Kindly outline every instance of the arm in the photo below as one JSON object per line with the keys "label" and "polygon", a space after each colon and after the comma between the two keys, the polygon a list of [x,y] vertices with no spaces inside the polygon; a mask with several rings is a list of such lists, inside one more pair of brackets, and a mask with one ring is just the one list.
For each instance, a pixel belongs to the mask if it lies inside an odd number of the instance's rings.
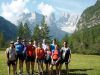
{"label": "arm", "polygon": [[69,57],[69,63],[71,60],[71,50],[69,48],[70,52]]}
{"label": "arm", "polygon": [[35,50],[36,58],[37,60],[37,47]]}
{"label": "arm", "polygon": [[9,59],[9,55],[8,50],[7,48],[5,52],[7,60],[8,62]]}

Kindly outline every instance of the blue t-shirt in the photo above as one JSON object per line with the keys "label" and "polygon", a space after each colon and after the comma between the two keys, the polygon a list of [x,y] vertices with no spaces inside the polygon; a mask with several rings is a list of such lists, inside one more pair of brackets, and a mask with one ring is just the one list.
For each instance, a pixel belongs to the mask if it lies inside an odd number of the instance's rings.
{"label": "blue t-shirt", "polygon": [[16,52],[19,54],[22,54],[24,49],[24,45],[20,42],[16,42],[15,45]]}
{"label": "blue t-shirt", "polygon": [[53,53],[54,53],[55,47],[55,46],[56,45],[52,44],[51,43],[50,48],[52,52]]}

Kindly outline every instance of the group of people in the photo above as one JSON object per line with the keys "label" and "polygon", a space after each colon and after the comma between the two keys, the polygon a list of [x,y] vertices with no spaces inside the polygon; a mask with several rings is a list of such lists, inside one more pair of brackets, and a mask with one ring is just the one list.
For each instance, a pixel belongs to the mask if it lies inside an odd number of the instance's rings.
{"label": "group of people", "polygon": [[[70,62],[71,56],[71,51],[69,47],[68,48],[68,44],[67,41],[64,41],[63,43],[63,47],[60,48],[55,39],[52,42],[52,44],[49,44],[45,42],[45,38],[42,43],[40,42],[36,43],[38,42],[31,40],[28,41],[24,39],[22,40],[23,39],[19,37],[18,36],[17,41],[18,42],[10,41],[10,48],[9,46],[6,50],[7,61],[8,69],[8,75],[12,74],[10,72],[11,64],[13,68],[13,75],[23,75],[23,67],[24,61],[26,65],[26,69],[27,75],[34,75],[35,73],[34,71],[35,67],[34,67],[36,63],[37,68],[36,66],[36,68],[39,70],[37,70],[39,75],[44,75],[44,71],[46,74],[47,75],[53,75],[53,66],[57,67],[56,68],[56,75],[61,75],[61,70],[63,63],[65,63],[66,69],[66,75],[68,75],[68,63]],[[17,68],[19,65],[19,71],[18,73]],[[45,67],[44,69],[44,65],[45,63]]]}

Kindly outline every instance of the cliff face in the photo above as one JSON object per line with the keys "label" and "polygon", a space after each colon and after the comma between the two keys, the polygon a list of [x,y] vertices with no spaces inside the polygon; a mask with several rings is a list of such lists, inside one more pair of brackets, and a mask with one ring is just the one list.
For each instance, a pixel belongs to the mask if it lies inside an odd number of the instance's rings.
{"label": "cliff face", "polygon": [[83,12],[79,21],[77,25],[78,30],[79,29],[83,29],[85,27],[89,27],[87,28],[100,24],[100,0],[97,0],[96,4],[88,8]]}

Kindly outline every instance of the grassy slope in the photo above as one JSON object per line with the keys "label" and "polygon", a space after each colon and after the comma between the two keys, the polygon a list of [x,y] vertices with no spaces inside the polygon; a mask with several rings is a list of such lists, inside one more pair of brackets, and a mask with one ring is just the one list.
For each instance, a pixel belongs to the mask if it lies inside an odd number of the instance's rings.
{"label": "grassy slope", "polygon": [[[100,75],[100,56],[92,55],[84,55],[76,54],[72,54],[72,59],[70,64],[69,65],[70,71],[70,75]],[[6,62],[6,58],[4,52],[5,51],[0,51],[0,75],[7,75],[7,69]],[[63,70],[62,75],[66,75],[65,72],[64,68],[65,68],[63,64],[63,67],[62,72]],[[25,68],[24,71],[25,73]]]}

